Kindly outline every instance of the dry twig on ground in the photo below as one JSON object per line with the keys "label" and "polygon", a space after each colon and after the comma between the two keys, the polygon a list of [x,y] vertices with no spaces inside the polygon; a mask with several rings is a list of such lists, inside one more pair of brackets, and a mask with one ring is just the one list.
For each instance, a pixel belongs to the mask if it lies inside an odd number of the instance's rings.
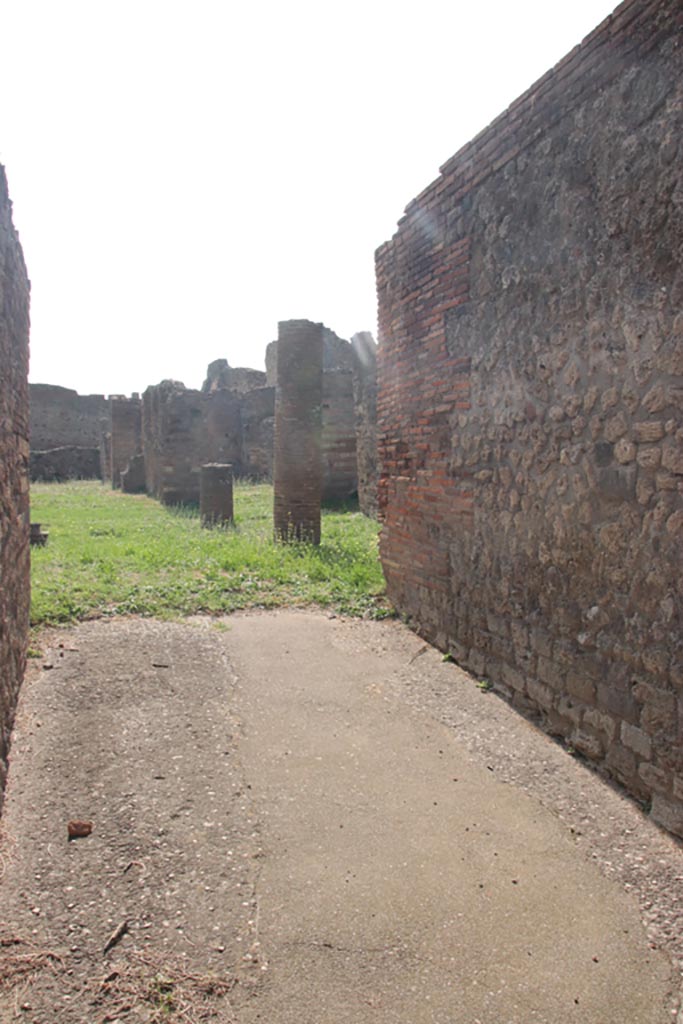
{"label": "dry twig on ground", "polygon": [[147,1018],[150,1024],[169,1024],[174,1021],[184,1024],[204,1024],[204,1022],[221,1020],[227,1024],[235,1019],[227,997],[236,983],[236,979],[197,973],[180,960],[171,960],[165,955],[139,951],[133,951],[100,980],[91,1000],[91,1006],[105,1012],[100,1024],[116,1020],[133,1009],[145,1006],[150,1014]]}

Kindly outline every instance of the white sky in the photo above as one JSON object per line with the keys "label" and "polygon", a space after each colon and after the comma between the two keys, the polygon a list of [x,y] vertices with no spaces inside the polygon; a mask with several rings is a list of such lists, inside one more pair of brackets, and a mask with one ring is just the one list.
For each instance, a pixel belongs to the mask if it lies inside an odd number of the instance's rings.
{"label": "white sky", "polygon": [[227,357],[231,365],[262,368],[264,347],[277,333],[277,320],[296,317],[322,321],[342,336],[376,328],[374,249],[392,235],[406,204],[438,175],[438,167],[608,15],[617,0],[466,0],[348,0],[334,4],[320,0],[242,0],[2,0],[3,43],[0,64],[0,162],[4,163],[32,286],[32,379],[88,392],[129,393],[170,377],[197,388],[211,359]]}

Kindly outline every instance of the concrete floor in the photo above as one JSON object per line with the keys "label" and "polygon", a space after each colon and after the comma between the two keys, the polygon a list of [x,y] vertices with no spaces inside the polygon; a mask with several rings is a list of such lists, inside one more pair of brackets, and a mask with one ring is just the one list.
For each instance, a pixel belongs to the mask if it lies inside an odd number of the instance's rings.
{"label": "concrete floor", "polygon": [[[683,864],[682,848],[582,765],[398,623],[357,622],[314,612],[281,611],[172,624],[132,619],[89,623],[54,636],[54,645],[28,679],[19,713],[3,824],[5,873],[0,884],[3,933],[61,953],[64,970],[38,971],[29,982],[0,993],[0,1021],[155,1020],[149,1001],[133,999],[123,1015],[114,990],[98,1000],[105,968],[127,978],[142,952],[152,961],[230,978],[231,991],[211,1003],[211,1020],[281,1024],[569,1024],[658,1024],[676,1020]],[[93,820],[93,835],[68,844],[65,822],[73,816]],[[125,920],[128,932],[105,957],[101,951],[113,928]]]}

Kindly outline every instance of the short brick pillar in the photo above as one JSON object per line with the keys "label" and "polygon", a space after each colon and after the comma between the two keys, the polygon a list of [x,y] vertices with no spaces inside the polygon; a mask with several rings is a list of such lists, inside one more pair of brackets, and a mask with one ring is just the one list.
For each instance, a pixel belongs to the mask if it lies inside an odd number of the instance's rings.
{"label": "short brick pillar", "polygon": [[233,522],[233,473],[231,464],[215,463],[201,465],[200,474],[200,514],[202,526],[209,527],[226,525]]}
{"label": "short brick pillar", "polygon": [[323,325],[304,320],[280,322],[277,347],[274,440],[274,526],[276,539],[284,541],[300,540],[320,544],[321,522],[321,502],[323,473],[321,449],[322,383],[323,351]]}

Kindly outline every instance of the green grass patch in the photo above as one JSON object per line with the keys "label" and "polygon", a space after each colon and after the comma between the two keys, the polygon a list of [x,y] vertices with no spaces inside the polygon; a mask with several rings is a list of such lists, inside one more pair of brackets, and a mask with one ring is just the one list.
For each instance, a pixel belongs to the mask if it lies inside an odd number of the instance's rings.
{"label": "green grass patch", "polygon": [[32,624],[37,625],[57,624],[100,615],[133,614],[171,618],[196,613],[224,614],[238,609],[317,604],[347,614],[383,617],[389,614],[377,549],[378,524],[356,511],[323,511],[321,546],[275,544],[272,534],[272,487],[265,484],[235,484],[235,527],[210,531],[201,527],[197,509],[167,508],[147,496],[125,495],[93,481],[67,484],[34,484],[31,490],[31,519],[49,531],[48,545],[32,549]]}

